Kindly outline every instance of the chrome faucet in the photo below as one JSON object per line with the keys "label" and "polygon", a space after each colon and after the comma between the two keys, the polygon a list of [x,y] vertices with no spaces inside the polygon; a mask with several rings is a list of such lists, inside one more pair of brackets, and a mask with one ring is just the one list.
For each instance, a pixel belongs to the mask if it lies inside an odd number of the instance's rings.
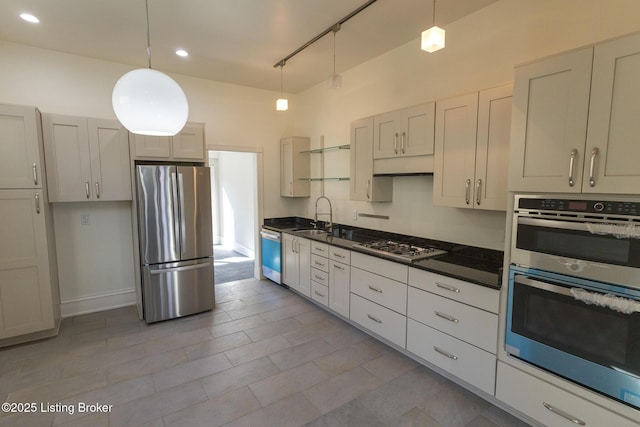
{"label": "chrome faucet", "polygon": [[[325,223],[325,230],[330,233],[332,233],[333,222],[332,219],[332,205],[330,199],[325,196],[321,196],[316,199],[315,206],[314,223],[317,223],[319,214],[320,215],[329,215],[329,219],[328,223]],[[319,213],[318,210],[318,202],[322,199],[326,199],[329,205],[329,212],[327,213]]]}

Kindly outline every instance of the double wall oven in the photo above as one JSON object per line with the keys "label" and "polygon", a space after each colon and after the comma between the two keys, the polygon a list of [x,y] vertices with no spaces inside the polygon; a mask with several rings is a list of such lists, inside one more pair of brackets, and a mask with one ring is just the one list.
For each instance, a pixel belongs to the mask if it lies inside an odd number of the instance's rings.
{"label": "double wall oven", "polygon": [[514,201],[507,313],[506,349],[509,354],[579,384],[640,409],[640,199],[597,199],[587,196],[560,198],[556,196],[516,195]]}

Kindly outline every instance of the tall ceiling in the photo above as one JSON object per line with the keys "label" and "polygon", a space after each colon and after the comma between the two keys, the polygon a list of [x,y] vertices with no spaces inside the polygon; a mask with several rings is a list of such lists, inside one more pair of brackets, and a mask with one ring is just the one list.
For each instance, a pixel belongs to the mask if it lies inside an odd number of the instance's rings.
{"label": "tall ceiling", "polygon": [[[280,68],[273,65],[362,5],[367,0],[148,0],[149,7],[152,68],[165,72],[181,74],[269,90],[280,90]],[[1,0],[0,5],[0,40],[143,67],[147,67],[145,0]],[[416,50],[420,32],[433,24],[433,0],[379,0],[345,23],[335,37],[336,53],[336,72],[340,73],[409,41],[416,40]],[[297,93],[323,81],[333,72],[333,34],[329,34],[288,61],[283,70],[284,91]],[[496,1],[492,0],[437,0],[435,19],[437,26],[443,27]],[[40,18],[40,24],[29,24],[18,17],[25,11]],[[175,52],[179,47],[190,52],[187,58],[178,57]]]}

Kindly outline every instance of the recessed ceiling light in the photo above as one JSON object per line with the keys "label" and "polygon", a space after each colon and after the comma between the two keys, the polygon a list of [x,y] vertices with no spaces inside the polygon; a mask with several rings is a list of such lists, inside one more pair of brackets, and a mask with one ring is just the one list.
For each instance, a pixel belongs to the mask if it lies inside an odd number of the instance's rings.
{"label": "recessed ceiling light", "polygon": [[189,54],[186,50],[182,49],[179,49],[175,51],[176,55],[183,57],[187,57]]}
{"label": "recessed ceiling light", "polygon": [[27,13],[24,13],[20,14],[20,16],[23,20],[32,23],[39,23],[40,21],[37,17],[31,14]]}

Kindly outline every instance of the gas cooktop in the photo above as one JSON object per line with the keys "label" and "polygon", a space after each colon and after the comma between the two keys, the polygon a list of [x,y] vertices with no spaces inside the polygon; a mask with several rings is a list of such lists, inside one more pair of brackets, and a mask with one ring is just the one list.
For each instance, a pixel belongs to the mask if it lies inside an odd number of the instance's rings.
{"label": "gas cooktop", "polygon": [[399,261],[409,263],[426,258],[448,253],[446,251],[431,247],[420,247],[409,244],[386,240],[376,240],[368,242],[355,244],[353,247],[358,248],[364,252],[368,252]]}

